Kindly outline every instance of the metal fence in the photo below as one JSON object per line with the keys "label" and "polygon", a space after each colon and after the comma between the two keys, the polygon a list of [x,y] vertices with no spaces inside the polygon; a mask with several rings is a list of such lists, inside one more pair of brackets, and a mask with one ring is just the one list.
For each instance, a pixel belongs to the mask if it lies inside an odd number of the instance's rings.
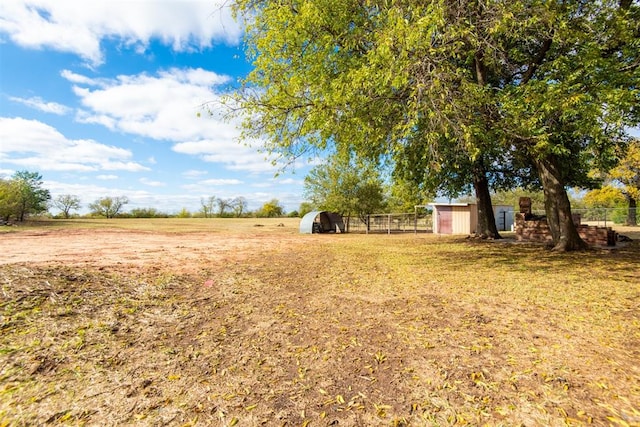
{"label": "metal fence", "polygon": [[[590,208],[588,209],[572,209],[572,214],[580,214],[580,223],[585,224],[608,227],[611,227],[617,224],[620,225],[627,223],[628,215],[628,208]],[[640,211],[636,208],[636,223],[640,225]],[[545,211],[534,211],[533,213],[537,215],[545,215]]]}
{"label": "metal fence", "polygon": [[[347,231],[353,233],[403,233],[412,232],[417,233],[434,232],[431,212],[419,213],[399,213],[370,215],[363,221],[357,217],[343,218]],[[572,209],[572,214],[579,214],[581,223],[591,225],[610,227],[617,225],[626,224],[628,216],[628,208],[592,208],[590,209]],[[496,216],[496,222],[499,231],[511,231],[515,212],[509,211]],[[636,210],[636,223],[640,225],[640,210]],[[545,215],[545,211],[533,211],[537,215]]]}
{"label": "metal fence", "polygon": [[385,233],[389,234],[396,233],[405,233],[409,232],[418,233],[432,232],[432,215],[429,213],[393,213],[389,214],[379,214],[369,215],[363,222],[361,219],[353,217],[348,218],[344,217],[343,220],[348,232],[355,233]]}
{"label": "metal fence", "polygon": [[[625,224],[627,221],[629,212],[628,208],[593,208],[589,209],[572,209],[572,213],[576,214],[580,214],[581,219],[581,223],[589,223],[590,225],[607,226],[612,226],[616,224]],[[640,219],[638,216],[638,210],[636,209],[635,215],[636,219],[636,223],[638,223]]]}

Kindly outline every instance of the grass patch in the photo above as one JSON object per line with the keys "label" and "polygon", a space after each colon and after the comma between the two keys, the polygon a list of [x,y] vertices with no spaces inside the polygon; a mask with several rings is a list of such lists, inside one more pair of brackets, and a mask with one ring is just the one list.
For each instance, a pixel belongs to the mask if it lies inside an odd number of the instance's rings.
{"label": "grass patch", "polygon": [[323,235],[303,236],[280,247],[255,247],[236,262],[202,263],[196,273],[182,274],[162,267],[162,258],[152,268],[130,271],[122,267],[13,264],[0,266],[0,425],[70,424],[75,425],[399,425],[637,425],[640,421],[640,281],[640,246],[637,241],[617,250],[596,250],[579,254],[555,254],[533,245],[477,242],[423,235]]}

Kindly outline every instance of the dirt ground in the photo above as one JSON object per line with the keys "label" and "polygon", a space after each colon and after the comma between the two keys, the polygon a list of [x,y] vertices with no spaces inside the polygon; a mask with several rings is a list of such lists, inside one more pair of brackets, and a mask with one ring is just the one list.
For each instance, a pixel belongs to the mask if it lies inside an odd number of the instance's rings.
{"label": "dirt ground", "polygon": [[0,235],[0,264],[25,263],[118,268],[155,268],[172,272],[176,274],[189,273],[197,273],[204,265],[224,267],[226,263],[237,262],[247,256],[256,248],[268,250],[286,247],[300,242],[300,237],[281,233],[276,240],[271,235],[263,233],[227,233],[223,235],[216,233],[172,233],[105,229],[101,230],[87,229],[72,230],[28,231]]}
{"label": "dirt ground", "polygon": [[38,229],[0,235],[0,426],[54,425],[287,426],[374,426],[489,425],[493,426],[640,425],[640,284],[639,245],[635,242],[618,250],[558,256],[528,245],[474,243],[428,236],[302,236],[294,229],[269,227],[239,232],[172,232],[105,229]]}

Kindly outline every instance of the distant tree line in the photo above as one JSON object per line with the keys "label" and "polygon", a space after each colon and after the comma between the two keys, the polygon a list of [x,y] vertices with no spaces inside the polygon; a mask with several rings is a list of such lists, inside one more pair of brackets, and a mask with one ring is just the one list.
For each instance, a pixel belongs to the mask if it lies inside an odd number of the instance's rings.
{"label": "distant tree line", "polygon": [[[327,162],[312,169],[305,179],[304,192],[307,201],[301,203],[298,209],[287,213],[277,198],[270,200],[254,211],[248,210],[248,202],[244,197],[222,198],[211,196],[201,199],[200,210],[192,212],[184,207],[176,213],[165,213],[153,207],[134,208],[129,211],[123,210],[130,200],[124,196],[99,198],[88,205],[90,212],[84,216],[111,218],[185,218],[300,217],[313,210],[326,210],[339,213],[348,220],[352,218],[364,221],[370,214],[413,212],[414,205],[423,205],[432,200],[432,195],[423,193],[409,182],[388,179],[375,165],[344,158],[329,158]],[[607,218],[619,223],[636,226],[638,220],[636,201],[640,195],[640,147],[637,142],[630,147],[628,157],[613,171],[602,177],[606,185],[585,193],[578,190],[570,192],[572,206],[586,218],[597,217],[606,209],[615,211]],[[0,178],[0,222],[23,221],[34,215],[48,214],[51,207],[60,211],[53,218],[70,218],[79,216],[76,212],[82,208],[80,196],[69,194],[59,195],[52,199],[49,190],[43,188],[42,176],[38,172],[19,171],[9,178]],[[520,188],[493,192],[491,196],[495,205],[510,205],[517,209],[519,197],[525,195],[532,198],[534,210],[544,210],[544,192]],[[470,195],[456,200],[475,203],[475,198]]]}
{"label": "distant tree line", "polygon": [[[52,217],[67,219],[79,216],[76,212],[82,208],[82,203],[79,196],[71,194],[61,194],[52,199],[49,189],[44,189],[42,176],[39,172],[19,171],[9,178],[0,178],[0,219],[3,223],[20,222],[27,220],[30,216],[47,215],[52,208],[60,212]],[[225,198],[220,198],[213,196],[201,199],[200,211],[192,212],[183,207],[177,214],[170,214],[159,210],[153,207],[135,208],[125,212],[125,206],[130,202],[126,196],[104,196],[88,204],[89,212],[86,216],[91,217],[118,218],[167,218],[171,217],[186,218],[273,217],[280,217],[286,215],[285,209],[277,199],[273,199],[263,204],[260,208],[253,212],[248,209],[248,201],[245,197]],[[287,215],[291,216],[297,216],[298,212],[294,210]]]}
{"label": "distant tree line", "polygon": [[119,215],[124,205],[130,201],[124,196],[119,197],[104,197],[95,201],[95,202],[89,204],[89,208],[94,215],[103,216],[107,218],[113,218]]}
{"label": "distant tree line", "polygon": [[218,198],[214,196],[209,196],[211,197],[201,199],[201,208],[200,213],[206,218],[217,216],[218,217],[241,217],[247,213],[248,209],[248,202],[244,197],[228,198]]}

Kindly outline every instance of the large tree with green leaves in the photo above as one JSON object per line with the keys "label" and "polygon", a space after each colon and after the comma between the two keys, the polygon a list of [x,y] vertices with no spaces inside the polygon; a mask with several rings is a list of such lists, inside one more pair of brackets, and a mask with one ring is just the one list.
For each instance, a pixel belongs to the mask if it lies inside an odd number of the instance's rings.
{"label": "large tree with green leaves", "polygon": [[[488,137],[483,120],[468,113],[469,102],[455,104],[451,102],[455,88],[449,84],[463,65],[460,58],[451,60],[449,42],[441,44],[435,40],[445,7],[422,2],[309,1],[247,1],[236,2],[237,9],[249,21],[247,41],[255,68],[246,81],[245,90],[238,94],[239,105],[249,113],[245,125],[245,138],[268,137],[267,149],[293,159],[312,147],[321,149],[336,146],[338,152],[353,151],[358,157],[395,163],[399,160],[394,156],[408,145],[426,143],[430,150],[419,150],[422,156],[429,156],[430,171],[438,172],[442,164],[464,165],[461,172],[466,184],[472,181],[477,193],[483,234],[498,237],[490,201],[486,167],[490,161],[479,147],[485,141],[473,140],[472,133]],[[423,60],[431,55],[444,58],[442,70],[435,71]]]}
{"label": "large tree with green leaves", "polygon": [[434,198],[434,194],[428,191],[424,191],[419,184],[399,177],[394,177],[387,189],[386,203],[388,212],[396,213],[413,212],[418,205],[423,206]]}
{"label": "large tree with green leaves", "polygon": [[17,189],[14,181],[9,179],[0,178],[0,221],[8,222],[16,210],[17,202]]}
{"label": "large tree with green leaves", "polygon": [[639,39],[640,8],[631,1],[597,1],[531,2],[539,10],[537,19],[530,28],[532,55],[523,64],[515,69],[517,77],[500,94],[501,111],[504,135],[521,152],[525,153],[535,165],[544,190],[547,218],[557,250],[581,249],[586,246],[578,236],[571,217],[570,203],[566,190],[567,186],[593,187],[596,183],[589,179],[589,171],[595,168],[607,171],[614,163],[616,150],[626,142],[625,125],[637,124],[638,120],[640,48]]}
{"label": "large tree with green leaves", "polygon": [[10,179],[5,179],[0,181],[0,214],[5,221],[9,221],[12,216],[18,221],[24,221],[29,214],[36,214],[47,211],[47,204],[51,197],[49,190],[43,188],[43,180],[42,175],[37,172],[30,172],[25,170],[16,172]]}
{"label": "large tree with green leaves", "polygon": [[567,250],[585,247],[572,223],[570,206],[565,187],[579,183],[594,162],[606,160],[613,147],[623,139],[624,126],[638,119],[638,6],[629,0],[599,2],[523,0],[509,2],[486,0],[431,1],[403,0],[237,0],[236,9],[248,22],[247,43],[255,68],[245,81],[245,90],[238,93],[239,106],[248,113],[244,137],[268,137],[267,149],[295,158],[309,148],[346,147],[361,156],[390,160],[398,167],[411,170],[425,182],[454,191],[471,184],[478,202],[480,234],[497,237],[490,197],[491,184],[508,175],[496,170],[506,155],[512,165],[533,165],[545,192],[547,216],[557,250]]}

